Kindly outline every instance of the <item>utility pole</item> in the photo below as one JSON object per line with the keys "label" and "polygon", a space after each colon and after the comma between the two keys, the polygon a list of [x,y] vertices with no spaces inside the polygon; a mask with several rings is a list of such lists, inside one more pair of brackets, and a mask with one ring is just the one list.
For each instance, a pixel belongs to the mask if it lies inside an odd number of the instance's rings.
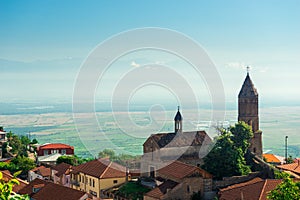
{"label": "utility pole", "polygon": [[288,143],[287,145],[288,140],[288,136],[285,136],[285,160],[286,162],[285,163],[287,164],[288,159],[287,161],[288,157],[287,158],[288,145],[287,147]]}

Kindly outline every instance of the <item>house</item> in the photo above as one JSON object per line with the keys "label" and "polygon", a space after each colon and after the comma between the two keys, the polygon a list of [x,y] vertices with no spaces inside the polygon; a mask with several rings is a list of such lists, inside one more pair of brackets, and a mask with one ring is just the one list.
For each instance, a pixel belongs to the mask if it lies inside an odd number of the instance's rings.
{"label": "house", "polygon": [[299,158],[296,162],[288,164],[278,165],[275,167],[277,168],[284,171],[288,173],[296,178],[300,178],[300,161]]}
{"label": "house", "polygon": [[112,162],[107,159],[98,159],[73,167],[70,173],[71,175],[71,188],[72,188],[86,192],[96,197],[100,197],[103,190],[117,186],[122,184],[127,181],[127,177],[126,168],[116,163]]}
{"label": "house", "polygon": [[51,167],[51,179],[52,179],[54,183],[62,185],[68,187],[70,187],[70,171],[72,167],[73,166],[65,163],[61,163],[55,166]]}
{"label": "house", "polygon": [[46,143],[48,144],[44,144],[37,147],[37,156],[44,156],[58,153],[64,155],[74,155],[74,147],[66,144],[58,143]]}
{"label": "house", "polygon": [[59,200],[86,200],[90,197],[85,192],[76,190],[56,184],[37,178],[36,178],[28,185],[19,191],[19,194],[27,194],[29,195],[31,199],[38,200],[54,200],[52,199]]}
{"label": "house", "polygon": [[59,153],[55,153],[53,154],[42,156],[38,156],[37,159],[37,164],[51,165],[52,166],[56,165],[56,162],[59,157],[63,155]]}
{"label": "house", "polygon": [[41,166],[37,167],[33,169],[28,171],[28,181],[30,182],[37,178],[45,180],[50,180],[51,173],[51,169],[44,166]]}
{"label": "house", "polygon": [[210,192],[212,189],[212,175],[202,169],[198,167],[177,161],[169,163],[164,167],[156,171],[154,175],[157,183],[157,187],[152,190],[144,195],[144,200],[150,200],[173,199],[190,199],[193,194],[199,192],[203,196],[205,192]]}
{"label": "house", "polygon": [[249,181],[237,184],[232,185],[222,189],[221,188],[218,194],[219,196],[218,200],[245,200],[249,199],[262,200],[267,200],[267,195],[270,191],[275,189],[277,185],[281,183],[283,181],[279,179],[266,179],[264,180],[260,178],[255,178]]}
{"label": "house", "polygon": [[274,165],[281,165],[282,163],[282,162],[276,155],[272,154],[263,154],[263,158],[264,158],[266,162]]}
{"label": "house", "polygon": [[[28,185],[28,182],[25,181],[21,179],[17,178],[16,178],[19,182],[19,184],[14,186],[13,188],[13,192],[17,193],[22,189]],[[16,179],[15,178],[8,170],[3,170],[2,172],[1,170],[3,178],[6,182],[12,179]]]}
{"label": "house", "polygon": [[160,168],[164,166],[166,162],[178,160],[179,161],[196,166],[201,166],[203,163],[203,158],[206,154],[209,147],[212,141],[205,131],[195,131],[183,132],[182,125],[183,119],[178,107],[178,110],[174,119],[175,129],[174,127],[174,132],[166,133],[161,133],[153,134],[147,139],[143,145],[143,155],[141,161],[141,171],[143,176],[148,176],[153,177],[152,171],[153,172]]}
{"label": "house", "polygon": [[0,160],[2,157],[2,146],[4,142],[5,144],[6,140],[6,133],[3,128],[4,127],[0,126]]}

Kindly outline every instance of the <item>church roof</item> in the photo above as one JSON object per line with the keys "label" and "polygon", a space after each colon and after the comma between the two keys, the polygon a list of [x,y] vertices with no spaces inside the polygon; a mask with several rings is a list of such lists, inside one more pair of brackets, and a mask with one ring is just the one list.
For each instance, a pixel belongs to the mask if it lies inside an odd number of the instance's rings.
{"label": "church roof", "polygon": [[256,88],[255,88],[253,83],[249,75],[249,73],[247,73],[247,75],[240,91],[238,96],[239,98],[242,97],[257,97],[258,95]]}
{"label": "church roof", "polygon": [[165,146],[170,147],[179,147],[196,146],[200,146],[204,144],[202,143],[209,143],[211,142],[211,138],[209,137],[205,131],[193,131],[189,132],[184,132],[181,134],[177,134],[173,132],[169,133],[160,133],[151,135],[148,139],[144,144],[145,145],[149,139],[151,139],[157,144],[159,148],[164,148]]}
{"label": "church roof", "polygon": [[174,121],[182,121],[182,116],[179,110],[179,108],[174,119]]}

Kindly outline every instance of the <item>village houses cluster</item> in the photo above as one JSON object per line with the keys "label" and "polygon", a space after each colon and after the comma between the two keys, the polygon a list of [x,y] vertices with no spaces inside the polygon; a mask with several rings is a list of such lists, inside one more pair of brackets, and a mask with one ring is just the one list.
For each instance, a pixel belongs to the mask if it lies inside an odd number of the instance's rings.
{"label": "village houses cluster", "polygon": [[[66,144],[51,143],[37,146],[36,151],[36,159],[37,167],[28,171],[27,181],[19,179],[20,184],[13,188],[14,192],[21,194],[28,194],[33,200],[60,200],[115,199],[126,200],[131,198],[117,191],[129,182],[134,182],[147,189],[141,195],[144,200],[181,199],[190,199],[194,195],[198,195],[204,199],[212,199],[217,196],[221,200],[240,199],[266,199],[267,193],[275,188],[282,181],[278,179],[261,178],[260,173],[254,172],[246,176],[228,177],[221,180],[214,180],[214,176],[201,168],[203,160],[199,154],[204,154],[212,141],[204,130],[184,131],[182,124],[183,117],[179,109],[174,118],[174,131],[169,133],[161,133],[153,134],[143,143],[143,154],[138,162],[139,168],[132,168],[113,162],[108,158],[99,158],[74,166],[62,162],[58,164],[56,162],[59,157],[65,155],[70,156],[74,155],[74,147]],[[248,73],[238,96],[238,121],[243,121],[251,126],[254,135],[250,142],[249,150],[256,156],[261,165],[274,165],[279,169],[287,172],[296,178],[300,178],[300,159],[287,165],[284,158],[271,154],[263,154],[262,143],[262,133],[259,129],[259,120],[258,93]],[[0,147],[7,141],[5,130],[0,126]],[[7,169],[1,172],[6,180],[13,179],[12,175]],[[1,147],[0,154],[1,162],[10,162],[10,158],[2,158]]]}

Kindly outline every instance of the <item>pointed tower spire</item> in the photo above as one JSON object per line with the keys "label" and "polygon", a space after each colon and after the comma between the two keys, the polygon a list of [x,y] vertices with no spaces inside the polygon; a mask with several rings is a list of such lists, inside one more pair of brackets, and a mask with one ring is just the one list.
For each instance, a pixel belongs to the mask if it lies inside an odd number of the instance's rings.
{"label": "pointed tower spire", "polygon": [[182,132],[182,119],[183,119],[181,114],[180,112],[180,108],[178,105],[178,110],[174,118],[175,124],[175,133],[180,132]]}
{"label": "pointed tower spire", "polygon": [[238,121],[243,121],[252,127],[252,130],[254,134],[253,138],[250,141],[251,144],[249,148],[251,152],[252,152],[261,157],[262,155],[262,133],[259,129],[259,125],[258,104],[258,94],[256,89],[250,77],[249,72],[249,67],[247,67],[247,74],[241,89],[238,96]]}

